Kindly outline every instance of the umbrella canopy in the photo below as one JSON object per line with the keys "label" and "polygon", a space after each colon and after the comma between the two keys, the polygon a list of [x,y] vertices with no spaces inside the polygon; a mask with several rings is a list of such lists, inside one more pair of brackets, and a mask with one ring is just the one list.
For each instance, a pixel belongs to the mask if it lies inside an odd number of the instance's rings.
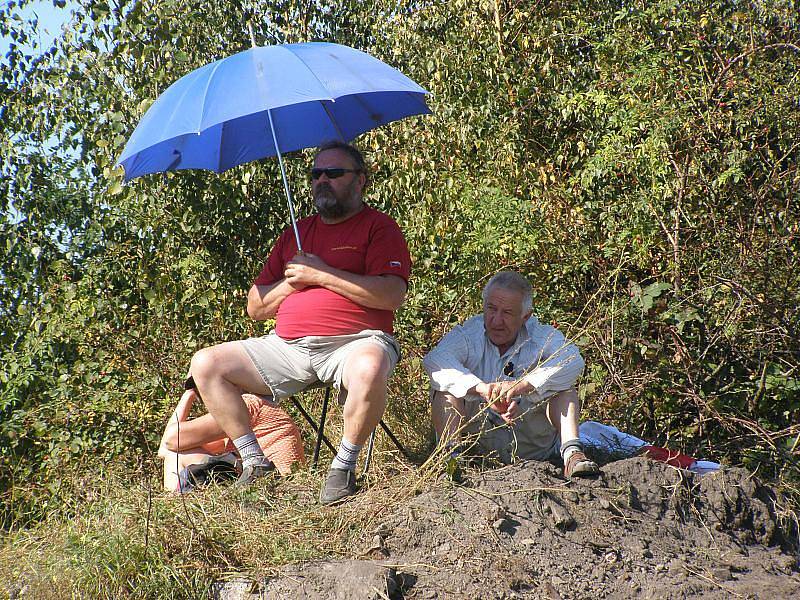
{"label": "umbrella canopy", "polygon": [[124,168],[126,180],[152,173],[197,168],[221,172],[246,162],[335,140],[348,142],[360,134],[379,126],[412,115],[430,113],[424,98],[426,91],[397,70],[361,51],[333,43],[303,43],[252,48],[195,70],[171,85],[150,107],[131,136],[118,161]]}

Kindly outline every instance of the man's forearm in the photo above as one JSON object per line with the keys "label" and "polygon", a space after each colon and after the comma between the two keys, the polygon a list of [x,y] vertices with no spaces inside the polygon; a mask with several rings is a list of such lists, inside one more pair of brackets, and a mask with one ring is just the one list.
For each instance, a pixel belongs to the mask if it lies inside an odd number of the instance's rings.
{"label": "man's forearm", "polygon": [[470,356],[468,339],[463,333],[462,329],[459,325],[446,335],[423,359],[423,367],[431,381],[432,388],[437,391],[447,392],[457,398],[463,398],[479,384],[484,382],[471,369]]}
{"label": "man's forearm", "polygon": [[386,310],[396,310],[402,305],[406,294],[406,283],[402,278],[392,275],[384,275],[372,276],[360,275],[337,269],[331,267],[327,267],[321,277],[320,285],[345,297],[360,305],[370,308]]}
{"label": "man's forearm", "polygon": [[518,380],[501,381],[486,383],[479,383],[468,390],[467,393],[479,395],[488,400],[503,397],[509,400],[515,398],[528,395],[536,392],[536,388],[523,378]]}
{"label": "man's forearm", "polygon": [[335,268],[327,264],[314,254],[296,255],[288,264],[283,272],[287,282],[299,289],[309,286],[318,286],[323,287],[365,307],[386,310],[395,310],[400,307],[405,298],[407,284],[403,278],[395,275],[361,275]]}
{"label": "man's forearm", "polygon": [[284,279],[276,283],[268,286],[263,286],[253,285],[248,293],[247,312],[250,317],[255,320],[265,320],[274,317],[277,313],[279,307],[283,300],[296,290],[285,281]]}

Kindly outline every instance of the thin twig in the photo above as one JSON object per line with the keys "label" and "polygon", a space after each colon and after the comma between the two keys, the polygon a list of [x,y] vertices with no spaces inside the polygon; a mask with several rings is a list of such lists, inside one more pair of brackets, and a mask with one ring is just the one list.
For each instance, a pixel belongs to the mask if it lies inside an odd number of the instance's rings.
{"label": "thin twig", "polygon": [[700,578],[718,587],[723,590],[732,595],[741,598],[745,597],[741,595],[731,589],[722,585],[711,578],[699,572],[694,570],[684,563],[683,567],[687,572]]}

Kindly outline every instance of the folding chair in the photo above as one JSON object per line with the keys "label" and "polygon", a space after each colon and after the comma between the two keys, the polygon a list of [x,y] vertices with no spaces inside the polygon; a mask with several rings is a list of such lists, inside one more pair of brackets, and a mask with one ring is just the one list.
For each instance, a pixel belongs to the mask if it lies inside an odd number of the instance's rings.
{"label": "folding chair", "polygon": [[[322,443],[326,445],[335,457],[337,450],[325,435],[324,431],[330,397],[331,386],[326,386],[324,398],[320,416],[319,425],[305,409],[297,398],[293,395],[291,398],[295,406],[301,414],[311,426],[317,435],[315,445],[312,464],[316,468]],[[411,458],[409,454],[381,418],[379,425],[395,445],[406,458],[410,460]],[[371,433],[368,441],[367,452],[364,469],[364,474],[368,471],[371,459],[377,427]]]}

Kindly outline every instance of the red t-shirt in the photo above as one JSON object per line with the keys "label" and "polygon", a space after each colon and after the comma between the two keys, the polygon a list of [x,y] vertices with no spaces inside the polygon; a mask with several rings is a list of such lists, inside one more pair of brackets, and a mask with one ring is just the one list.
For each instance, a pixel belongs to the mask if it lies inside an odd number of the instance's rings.
{"label": "red t-shirt", "polygon": [[[374,276],[388,274],[399,276],[408,282],[410,274],[410,257],[406,242],[398,225],[388,216],[366,205],[360,212],[343,222],[329,225],[316,215],[302,219],[297,223],[303,251],[316,255],[332,267],[360,275]],[[276,317],[276,333],[286,340],[312,335],[337,335],[357,333],[366,329],[375,329],[393,333],[393,311],[365,307],[337,293],[320,286],[310,286],[291,294],[282,301]],[[286,265],[298,252],[293,229],[288,229],[282,233],[254,285],[271,285],[283,279]]]}

